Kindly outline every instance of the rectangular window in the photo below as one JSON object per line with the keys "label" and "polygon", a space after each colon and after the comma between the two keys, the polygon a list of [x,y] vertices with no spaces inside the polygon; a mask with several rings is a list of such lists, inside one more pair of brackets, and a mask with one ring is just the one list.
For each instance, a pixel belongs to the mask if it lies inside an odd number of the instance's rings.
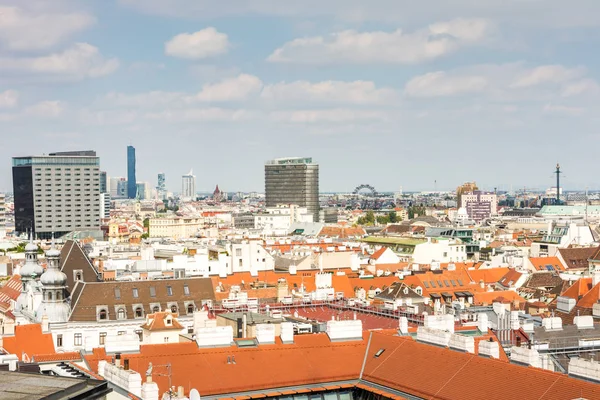
{"label": "rectangular window", "polygon": [[164,343],[168,343],[169,341],[169,337],[164,337]]}
{"label": "rectangular window", "polygon": [[167,294],[168,296],[172,296],[173,294],[172,288],[171,286],[167,286]]}
{"label": "rectangular window", "polygon": [[242,250],[238,248],[237,250],[236,248],[236,257],[241,257],[242,255]]}
{"label": "rectangular window", "polygon": [[63,345],[63,336],[62,334],[58,334],[56,338],[56,347],[62,347]]}
{"label": "rectangular window", "polygon": [[81,346],[82,344],[82,334],[80,333],[75,333],[74,336],[74,346]]}
{"label": "rectangular window", "polygon": [[156,296],[156,292],[155,287],[151,287],[149,288],[150,292],[150,296],[152,297],[155,297]]}
{"label": "rectangular window", "polygon": [[133,296],[134,298],[138,298],[138,290],[137,288],[133,288]]}
{"label": "rectangular window", "polygon": [[118,331],[117,335],[120,336],[125,335],[126,332],[124,331]]}
{"label": "rectangular window", "polygon": [[140,343],[142,340],[143,342],[143,330],[139,329],[134,332],[138,335]]}
{"label": "rectangular window", "polygon": [[186,285],[184,285],[184,293],[185,295],[189,295],[190,293],[189,287]]}
{"label": "rectangular window", "polygon": [[106,332],[100,332],[99,335],[99,344],[104,346],[106,338],[107,334]]}
{"label": "rectangular window", "polygon": [[121,288],[116,288],[114,289],[115,299],[119,299],[121,298],[120,289]]}

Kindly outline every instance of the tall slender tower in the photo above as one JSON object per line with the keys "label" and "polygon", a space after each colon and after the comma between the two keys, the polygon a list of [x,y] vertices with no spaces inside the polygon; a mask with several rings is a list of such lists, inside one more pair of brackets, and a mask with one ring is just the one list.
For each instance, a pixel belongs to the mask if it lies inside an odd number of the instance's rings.
{"label": "tall slender tower", "polygon": [[126,196],[130,199],[136,199],[137,195],[136,165],[136,152],[134,146],[127,146],[127,168],[128,170],[127,187],[128,192]]}
{"label": "tall slender tower", "polygon": [[561,201],[560,200],[560,175],[561,173],[560,166],[557,162],[555,174],[556,174],[556,201],[557,205],[560,205]]}

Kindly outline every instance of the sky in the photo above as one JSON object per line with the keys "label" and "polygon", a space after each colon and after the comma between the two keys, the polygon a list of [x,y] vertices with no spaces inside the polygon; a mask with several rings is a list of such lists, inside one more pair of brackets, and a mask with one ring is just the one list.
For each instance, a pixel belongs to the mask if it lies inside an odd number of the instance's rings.
{"label": "sky", "polygon": [[181,191],[181,176],[194,169],[199,191],[212,191],[217,184],[225,191],[264,191],[264,162],[273,158],[293,156],[312,157],[320,166],[320,190],[349,192],[359,184],[372,184],[378,191],[447,190],[474,179],[483,189],[544,189],[553,185],[555,163],[561,164],[566,189],[600,189],[597,171],[600,118],[600,2],[596,0],[433,0],[417,2],[412,0],[220,0],[51,0],[0,0],[0,175],[0,191],[12,191],[11,157],[90,148],[97,151],[109,176],[126,176],[126,146],[136,146],[138,179],[155,186],[158,172],[165,172],[169,190]]}

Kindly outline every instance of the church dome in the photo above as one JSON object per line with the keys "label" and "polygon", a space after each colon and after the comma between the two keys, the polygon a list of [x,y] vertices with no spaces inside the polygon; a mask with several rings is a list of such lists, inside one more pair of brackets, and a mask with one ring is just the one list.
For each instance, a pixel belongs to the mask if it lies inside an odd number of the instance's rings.
{"label": "church dome", "polygon": [[29,242],[25,247],[25,252],[37,252],[38,250],[38,246],[33,243]]}
{"label": "church dome", "polygon": [[54,268],[50,268],[41,275],[40,280],[41,283],[46,286],[66,286],[67,277],[64,273]]}

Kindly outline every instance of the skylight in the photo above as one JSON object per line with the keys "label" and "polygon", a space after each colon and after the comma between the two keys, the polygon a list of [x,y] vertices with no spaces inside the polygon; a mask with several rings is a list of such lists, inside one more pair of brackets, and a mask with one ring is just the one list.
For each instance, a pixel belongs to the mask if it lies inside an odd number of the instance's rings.
{"label": "skylight", "polygon": [[377,358],[381,356],[385,351],[386,350],[382,348],[378,350],[374,355],[375,358]]}

